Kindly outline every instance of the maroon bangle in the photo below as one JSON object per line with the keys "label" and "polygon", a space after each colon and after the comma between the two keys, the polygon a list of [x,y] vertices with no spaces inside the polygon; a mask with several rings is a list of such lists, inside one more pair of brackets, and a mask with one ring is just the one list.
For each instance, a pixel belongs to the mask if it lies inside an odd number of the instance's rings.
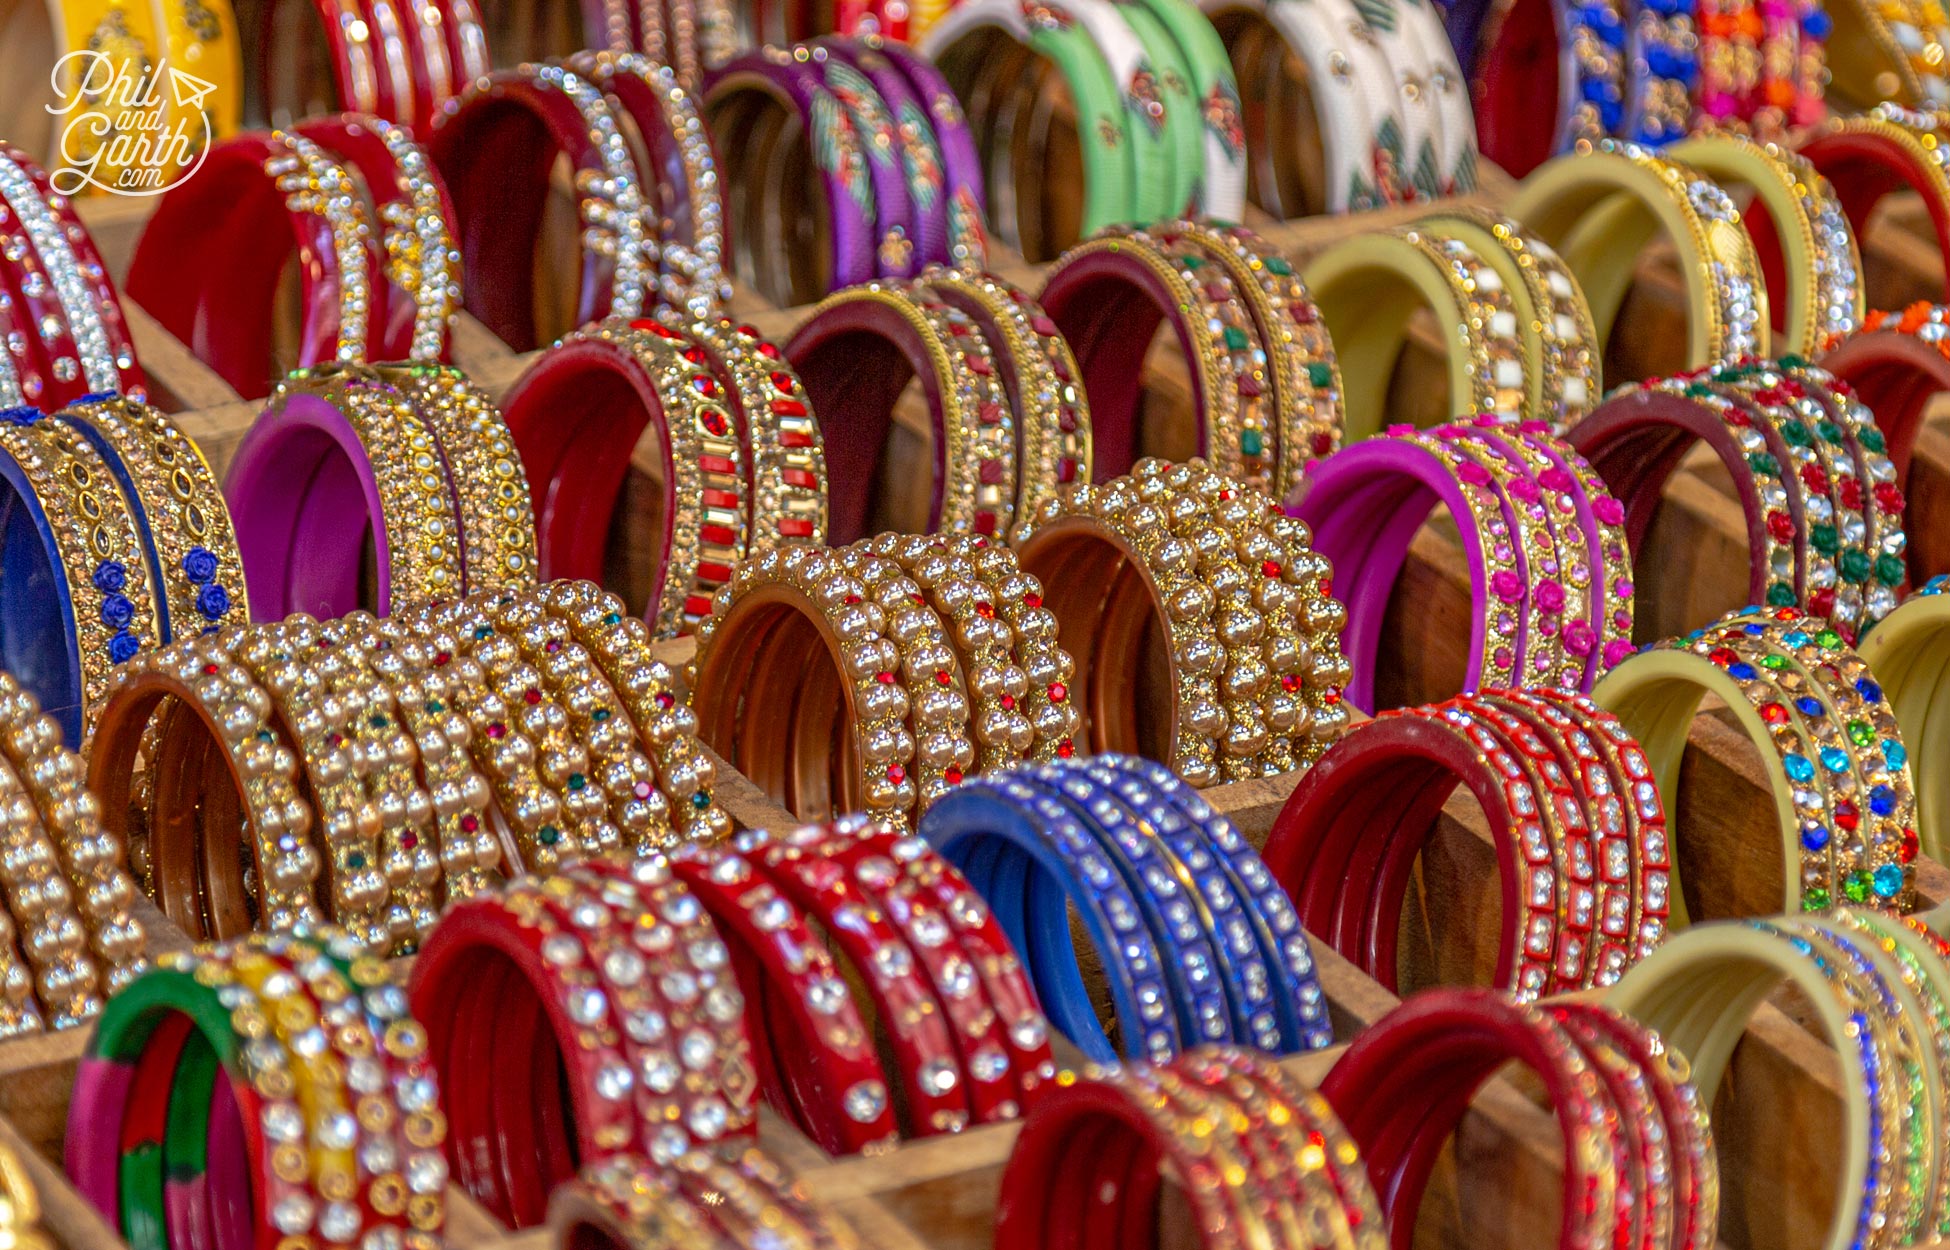
{"label": "maroon bangle", "polygon": [[1945,306],[1918,302],[1900,311],[1869,311],[1862,326],[1850,334],[1830,338],[1818,363],[1872,411],[1899,479],[1907,486],[1911,455],[1928,406],[1937,395],[1950,390],[1950,356],[1945,353],[1945,339],[1922,337],[1939,333],[1944,325]]}
{"label": "maroon bangle", "polygon": [[288,260],[296,250],[304,315],[298,362],[301,367],[360,357],[366,342],[365,320],[378,267],[369,225],[350,175],[336,160],[303,136],[253,131],[211,147],[199,174],[165,193],[138,243],[126,283],[128,294],[246,398],[262,398],[270,389],[274,300]]}
{"label": "maroon bangle", "polygon": [[[1868,238],[1873,210],[1891,193],[1907,189],[1916,193],[1928,213],[1940,257],[1950,257],[1950,205],[1943,190],[1945,173],[1924,166],[1925,155],[1872,129],[1815,128],[1793,146],[1829,181],[1857,239]],[[1744,220],[1763,268],[1769,289],[1775,289],[1785,263],[1777,226],[1769,213],[1748,214]],[[1943,276],[1945,297],[1950,299],[1950,269],[1948,265]],[[1848,127],[1856,119],[1842,119],[1830,127]],[[1891,119],[1876,116],[1880,108],[1870,115],[1886,125]]]}
{"label": "maroon bangle", "polygon": [[1397,1250],[1411,1247],[1419,1202],[1444,1142],[1455,1128],[1475,1091],[1506,1062],[1519,1062],[1541,1079],[1564,1140],[1563,1216],[1558,1244],[1561,1250],[1610,1250],[1618,1217],[1612,1139],[1619,1129],[1616,1103],[1590,1073],[1586,1056],[1573,1037],[1540,1009],[1518,1004],[1493,990],[1448,988],[1427,991],[1410,999],[1358,1035],[1320,1086],[1365,1158]]}
{"label": "maroon bangle", "polygon": [[654,257],[638,176],[616,116],[602,92],[581,76],[558,66],[528,66],[495,72],[472,83],[460,99],[443,110],[427,140],[427,150],[452,195],[466,278],[467,309],[501,340],[521,352],[537,347],[534,307],[534,253],[549,195],[549,177],[558,157],[566,157],[574,171],[583,247],[575,324],[584,325],[610,315],[637,316],[648,304]]}

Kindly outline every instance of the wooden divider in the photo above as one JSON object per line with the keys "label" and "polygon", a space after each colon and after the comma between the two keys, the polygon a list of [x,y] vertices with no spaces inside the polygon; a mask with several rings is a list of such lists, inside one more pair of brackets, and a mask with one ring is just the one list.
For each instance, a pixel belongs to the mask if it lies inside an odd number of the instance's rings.
{"label": "wooden divider", "polygon": [[[1722,1244],[1740,1250],[1811,1246],[1823,1224],[1839,1118],[1838,1070],[1832,1051],[1802,1025],[1796,1003],[1787,998],[1762,1008],[1740,1046],[1714,1116],[1723,1176]],[[878,1250],[982,1250],[990,1245],[996,1187],[1016,1130],[1005,1124],[908,1144],[877,1158],[832,1159],[769,1112],[761,1121],[761,1140]],[[1416,1244],[1448,1250],[1522,1250],[1555,1243],[1562,1164],[1555,1123],[1522,1081],[1492,1080],[1466,1117],[1425,1201]],[[1785,867],[1770,796],[1752,747],[1709,709],[1695,721],[1672,821],[1687,902],[1696,916],[1759,915],[1779,911]],[[1673,480],[1639,566],[1641,638],[1691,628],[1744,599],[1747,553],[1743,514],[1697,456]],[[1496,857],[1481,813],[1469,797],[1452,798],[1422,859],[1405,918],[1401,986],[1485,979],[1495,959]],[[23,1145],[53,1235],[70,1250],[123,1250],[120,1240],[67,1183],[58,1167],[70,1085],[84,1038],[74,1032],[0,1043],[0,1144]],[[1452,531],[1437,520],[1418,534],[1385,621],[1377,693],[1383,703],[1419,702],[1456,690],[1462,672],[1469,579]],[[132,303],[125,307],[156,402],[171,410],[221,474],[256,410]],[[1864,256],[1874,293],[1893,303],[1936,290],[1938,258],[1914,210],[1898,204]],[[1950,567],[1950,505],[1950,404],[1919,440],[1912,486],[1912,541],[1944,556],[1931,567]],[[1394,1007],[1398,997],[1331,950],[1315,945],[1338,1036],[1345,1038]],[[1626,312],[1641,342],[1669,332],[1684,309],[1670,255],[1649,251]],[[504,393],[533,356],[513,352],[464,314],[453,331],[452,358],[493,395]],[[1357,218],[1252,223],[1297,261],[1353,231],[1409,221],[1425,210],[1398,207]],[[1296,779],[1290,775],[1220,786],[1205,794],[1256,842],[1263,842]],[[80,206],[112,273],[121,278],[150,205],[145,202],[91,199]],[[472,1249],[542,1250],[544,1233],[509,1233],[458,1190],[450,1190],[450,1240]],[[717,795],[740,828],[779,827],[794,818],[721,761]],[[634,452],[624,509],[640,517],[661,497],[661,454],[651,434]],[[1188,399],[1183,362],[1164,349],[1147,365],[1147,403],[1182,410]],[[919,462],[928,436],[925,414],[910,398],[898,412],[892,454]],[[1430,325],[1420,325],[1401,366],[1406,375],[1439,378],[1440,342]],[[787,336],[807,310],[766,308],[743,296],[736,311],[775,339]],[[1930,905],[1950,898],[1950,868],[1919,860],[1919,893]],[[642,604],[649,570],[629,559],[611,562],[625,597]],[[1040,270],[1004,253],[992,267],[1033,292]],[[1337,1050],[1288,1060],[1301,1079],[1318,1080]],[[1493,206],[1508,194],[1510,181],[1492,169],[1473,201]],[[152,907],[147,918],[159,950],[187,943]],[[689,639],[658,644],[657,654],[680,668],[692,651]],[[1184,1230],[1168,1220],[1165,1245],[1184,1243]],[[1629,344],[1610,354],[1629,367]]]}

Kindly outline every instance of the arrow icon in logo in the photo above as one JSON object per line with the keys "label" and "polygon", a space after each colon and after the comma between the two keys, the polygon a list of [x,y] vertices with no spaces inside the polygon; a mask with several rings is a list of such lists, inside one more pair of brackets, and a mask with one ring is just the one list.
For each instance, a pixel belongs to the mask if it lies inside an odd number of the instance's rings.
{"label": "arrow icon in logo", "polygon": [[169,65],[168,71],[176,104],[182,108],[201,110],[204,98],[216,89],[216,85]]}

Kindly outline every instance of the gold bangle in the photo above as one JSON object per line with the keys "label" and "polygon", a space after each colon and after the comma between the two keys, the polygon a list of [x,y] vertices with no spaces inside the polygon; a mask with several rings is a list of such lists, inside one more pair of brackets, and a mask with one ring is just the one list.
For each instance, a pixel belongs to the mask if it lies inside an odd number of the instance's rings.
{"label": "gold bangle", "polygon": [[422,425],[431,433],[451,489],[460,536],[466,592],[533,585],[537,572],[535,524],[529,489],[520,456],[500,412],[491,399],[456,367],[433,363],[378,365],[371,372],[411,400]]}
{"label": "gold bangle", "polygon": [[215,476],[199,448],[160,410],[126,397],[80,402],[56,414],[58,420],[78,428],[105,456],[112,454],[127,473],[130,510],[138,515],[155,558],[151,576],[162,593],[157,606],[165,612],[158,631],[165,642],[215,629],[231,621],[249,621],[250,612],[241,556],[229,512]]}

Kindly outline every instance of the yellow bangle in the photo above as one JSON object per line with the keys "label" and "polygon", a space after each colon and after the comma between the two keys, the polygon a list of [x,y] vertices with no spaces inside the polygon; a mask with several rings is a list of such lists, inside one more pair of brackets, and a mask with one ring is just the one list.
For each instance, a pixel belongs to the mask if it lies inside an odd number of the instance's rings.
{"label": "yellow bangle", "polygon": [[1664,232],[1676,246],[1688,296],[1689,326],[1686,368],[1701,368],[1723,361],[1766,356],[1771,352],[1769,303],[1757,254],[1731,199],[1713,182],[1679,162],[1635,144],[1606,139],[1586,151],[1556,158],[1530,175],[1506,208],[1508,216],[1557,249],[1584,291],[1601,342],[1607,341],[1635,274],[1638,255],[1657,233]]}

